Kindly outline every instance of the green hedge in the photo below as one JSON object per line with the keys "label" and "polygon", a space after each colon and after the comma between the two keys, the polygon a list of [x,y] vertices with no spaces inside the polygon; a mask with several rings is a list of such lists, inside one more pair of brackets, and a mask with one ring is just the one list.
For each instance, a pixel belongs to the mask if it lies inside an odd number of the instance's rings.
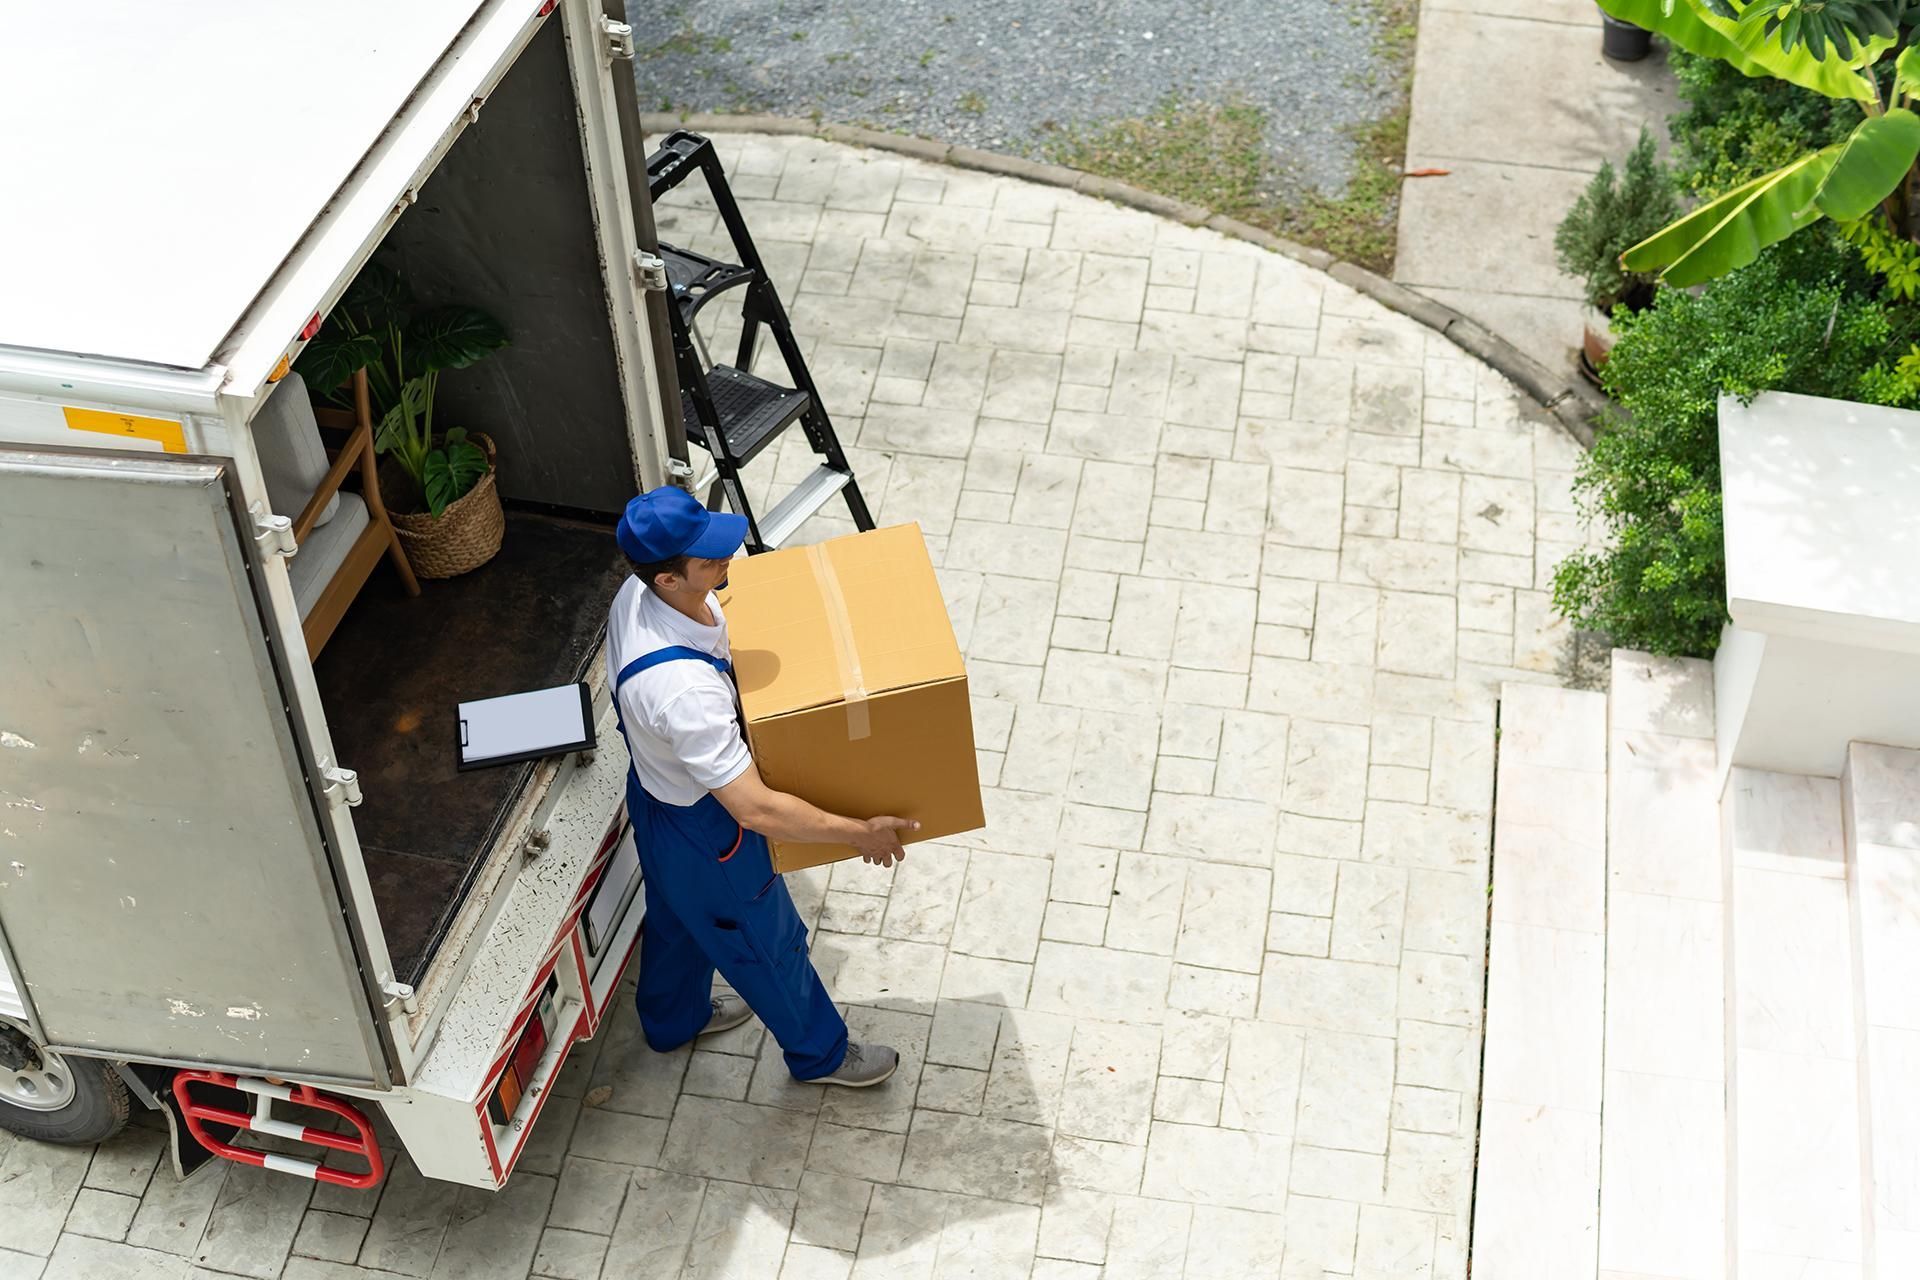
{"label": "green hedge", "polygon": [[[1603,547],[1574,554],[1555,571],[1555,607],[1578,627],[1606,633],[1616,645],[1675,655],[1710,656],[1726,619],[1717,415],[1721,392],[1747,399],[1769,389],[1909,407],[1920,398],[1920,357],[1903,358],[1920,332],[1912,288],[1897,297],[1832,224],[1819,224],[1766,251],[1757,262],[1694,291],[1662,289],[1652,310],[1614,313],[1617,342],[1601,377],[1616,404],[1576,476],[1576,497],[1583,515],[1606,536]],[[1720,62],[1669,49],[1686,107],[1671,120],[1673,181],[1691,197],[1711,197],[1845,135],[1859,119],[1859,110],[1776,80],[1749,79]]]}
{"label": "green hedge", "polygon": [[1903,405],[1913,397],[1889,371],[1889,353],[1904,350],[1917,331],[1913,307],[1886,302],[1855,250],[1829,228],[1817,226],[1767,251],[1758,261],[1696,293],[1663,289],[1654,308],[1638,315],[1617,313],[1618,340],[1602,376],[1622,412],[1610,414],[1576,478],[1580,511],[1611,535],[1605,549],[1576,553],[1557,568],[1555,607],[1578,626],[1607,633],[1615,644],[1670,655],[1710,656],[1726,619],[1716,406],[1721,392],[1747,399],[1767,389]]}

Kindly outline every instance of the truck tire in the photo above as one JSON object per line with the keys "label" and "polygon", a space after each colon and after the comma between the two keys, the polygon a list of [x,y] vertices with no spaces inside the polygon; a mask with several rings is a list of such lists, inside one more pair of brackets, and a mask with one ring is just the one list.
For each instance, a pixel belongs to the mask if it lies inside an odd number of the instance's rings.
{"label": "truck tire", "polygon": [[130,1099],[127,1087],[112,1064],[93,1058],[67,1057],[36,1047],[21,1031],[0,1022],[0,1127],[22,1136],[45,1142],[87,1146],[113,1136],[129,1121]]}

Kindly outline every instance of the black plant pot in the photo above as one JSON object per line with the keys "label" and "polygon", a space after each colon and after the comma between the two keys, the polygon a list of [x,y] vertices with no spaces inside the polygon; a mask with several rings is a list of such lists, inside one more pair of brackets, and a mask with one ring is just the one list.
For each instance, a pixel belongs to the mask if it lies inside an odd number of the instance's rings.
{"label": "black plant pot", "polygon": [[1652,34],[1647,30],[1612,17],[1602,12],[1603,40],[1602,53],[1609,59],[1626,62],[1643,60],[1651,50]]}

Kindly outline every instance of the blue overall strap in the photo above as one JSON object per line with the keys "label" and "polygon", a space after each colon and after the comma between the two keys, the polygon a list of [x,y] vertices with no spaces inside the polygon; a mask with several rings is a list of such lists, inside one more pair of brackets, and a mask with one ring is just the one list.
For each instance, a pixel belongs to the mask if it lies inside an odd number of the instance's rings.
{"label": "blue overall strap", "polygon": [[690,660],[705,662],[731,679],[732,669],[729,662],[693,648],[684,646],[669,646],[648,653],[626,664],[617,675],[612,692],[612,700],[618,724],[625,735],[624,718],[619,705],[619,690],[629,678],[652,667],[673,661]]}
{"label": "blue overall strap", "polygon": [[626,664],[619,672],[615,682],[615,692],[632,676],[657,665],[676,660],[695,660],[707,663],[724,675],[731,675],[732,670],[729,662],[693,648],[684,646],[668,646],[646,654]]}

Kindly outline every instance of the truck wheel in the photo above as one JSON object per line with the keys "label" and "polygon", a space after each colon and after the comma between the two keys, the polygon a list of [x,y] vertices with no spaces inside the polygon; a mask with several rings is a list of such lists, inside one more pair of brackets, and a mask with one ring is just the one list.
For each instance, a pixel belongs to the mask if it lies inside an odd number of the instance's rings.
{"label": "truck wheel", "polygon": [[18,1029],[0,1022],[0,1127],[32,1139],[59,1144],[84,1145],[100,1142],[120,1131],[130,1116],[130,1101],[127,1087],[111,1064],[92,1058],[68,1058],[36,1046]]}

